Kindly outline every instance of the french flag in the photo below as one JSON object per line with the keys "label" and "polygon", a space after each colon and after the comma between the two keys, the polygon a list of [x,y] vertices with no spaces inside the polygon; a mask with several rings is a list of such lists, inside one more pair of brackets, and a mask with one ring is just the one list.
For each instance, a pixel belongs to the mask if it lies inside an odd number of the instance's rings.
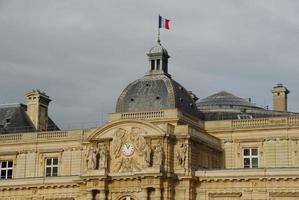
{"label": "french flag", "polygon": [[162,16],[159,15],[159,28],[164,28],[169,30],[170,29],[170,25],[169,27],[170,23],[170,20],[162,17]]}

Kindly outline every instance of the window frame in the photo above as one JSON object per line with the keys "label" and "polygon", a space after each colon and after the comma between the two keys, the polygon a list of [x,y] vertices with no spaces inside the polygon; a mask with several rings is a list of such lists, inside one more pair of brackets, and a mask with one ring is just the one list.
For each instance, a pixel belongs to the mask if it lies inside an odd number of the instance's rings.
{"label": "window frame", "polygon": [[[260,162],[259,153],[259,148],[257,147],[244,147],[242,148],[242,152],[243,160],[242,158],[243,168],[248,169],[260,168],[259,167]],[[245,159],[249,159],[249,166],[246,166],[245,163]],[[256,159],[257,159],[257,164],[255,165],[253,165],[253,160]],[[245,155],[245,150],[249,150],[249,155]],[[256,155],[254,155],[252,154],[252,150],[256,150]]]}
{"label": "window frame", "polygon": [[[13,160],[0,160],[0,179],[2,180],[11,179],[13,178],[13,174],[14,162]],[[5,176],[3,179],[2,176],[2,171],[5,171]],[[2,167],[2,163],[3,163],[6,162],[6,167]],[[8,171],[11,171],[11,175],[9,177],[8,175]],[[9,167],[9,162],[11,162],[11,167]]]}
{"label": "window frame", "polygon": [[[52,156],[54,157],[45,157],[44,162],[45,163],[44,174],[45,177],[57,177],[59,174],[59,158],[57,157]],[[50,174],[47,173],[47,168],[51,169],[50,170]],[[54,164],[54,159],[58,160],[57,161],[57,164]],[[53,169],[56,168],[57,172],[56,170],[56,174],[55,175]],[[51,163],[49,164],[48,165],[48,160],[51,160]]]}

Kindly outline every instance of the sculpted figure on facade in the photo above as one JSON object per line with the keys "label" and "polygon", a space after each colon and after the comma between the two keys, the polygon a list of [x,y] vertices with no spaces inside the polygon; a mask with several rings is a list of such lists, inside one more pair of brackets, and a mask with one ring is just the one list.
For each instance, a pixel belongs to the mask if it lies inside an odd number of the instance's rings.
{"label": "sculpted figure on facade", "polygon": [[126,158],[122,159],[122,165],[120,171],[121,172],[131,172],[133,171],[132,158]]}
{"label": "sculpted figure on facade", "polygon": [[146,142],[143,150],[144,162],[144,167],[150,167],[151,161],[151,149],[150,147]]}
{"label": "sculpted figure on facade", "polygon": [[134,144],[136,146],[136,150],[140,153],[141,156],[143,152],[144,147],[145,149],[146,142],[145,138],[141,135],[145,132],[143,130],[137,127],[132,127],[130,135],[130,139]]}
{"label": "sculpted figure on facade", "polygon": [[99,155],[99,169],[107,169],[108,154],[106,145],[104,145],[100,148]]}
{"label": "sculpted figure on facade", "polygon": [[127,131],[121,128],[120,128],[115,131],[114,138],[112,144],[112,151],[116,158],[120,156],[120,151],[123,143],[125,139],[126,132]]}
{"label": "sculpted figure on facade", "polygon": [[163,156],[163,150],[160,142],[160,140],[156,146],[155,145],[154,152],[153,165],[156,166],[162,166]]}
{"label": "sculpted figure on facade", "polygon": [[186,162],[187,150],[187,145],[183,143],[179,146],[179,148],[177,153],[177,157],[178,163],[181,167],[185,169],[186,165],[185,167]]}
{"label": "sculpted figure on facade", "polygon": [[97,161],[98,149],[97,151],[96,147],[92,146],[90,146],[88,152],[86,156],[87,169],[90,170],[95,170],[97,166]]}

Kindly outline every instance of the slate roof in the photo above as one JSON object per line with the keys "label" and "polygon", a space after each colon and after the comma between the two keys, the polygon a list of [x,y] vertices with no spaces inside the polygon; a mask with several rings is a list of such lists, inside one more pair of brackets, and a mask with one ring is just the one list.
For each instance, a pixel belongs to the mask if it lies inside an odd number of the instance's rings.
{"label": "slate roof", "polygon": [[239,106],[253,108],[261,108],[259,107],[245,99],[238,97],[230,93],[225,91],[220,91],[222,92],[219,92],[210,96],[200,100],[197,104],[198,107],[204,109],[208,107],[227,106]]}
{"label": "slate roof", "polygon": [[[27,106],[23,104],[15,103],[17,104],[0,104],[0,134],[12,133],[23,132],[29,132],[36,131],[36,130],[29,117],[26,112],[27,108]],[[59,130],[58,126],[49,118],[48,121],[48,130]]]}
{"label": "slate roof", "polygon": [[246,115],[255,118],[267,117],[278,116],[285,116],[294,114],[296,113],[284,112],[280,112],[263,108],[256,105],[243,98],[241,98],[230,93],[225,91],[222,91],[217,93],[200,100],[197,104],[198,109],[203,115],[204,120],[224,120],[239,119],[241,115]]}
{"label": "slate roof", "polygon": [[172,109],[177,108],[185,112],[194,116],[198,116],[198,111],[195,103],[191,95],[185,88],[175,81],[168,76],[163,74],[157,75],[147,75],[142,78],[135,81],[127,86],[122,93],[118,99],[116,108],[116,112],[133,112],[152,111],[166,109]]}
{"label": "slate roof", "polygon": [[163,54],[168,56],[168,52],[167,52],[166,48],[164,48],[161,44],[159,40],[158,43],[150,49],[149,54]]}

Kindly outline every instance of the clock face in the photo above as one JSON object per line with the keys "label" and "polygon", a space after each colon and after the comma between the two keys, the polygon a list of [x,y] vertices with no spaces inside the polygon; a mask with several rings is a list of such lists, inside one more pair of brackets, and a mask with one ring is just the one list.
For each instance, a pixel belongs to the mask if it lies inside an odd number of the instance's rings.
{"label": "clock face", "polygon": [[134,145],[130,143],[124,143],[122,147],[122,153],[126,156],[131,156],[134,152]]}

